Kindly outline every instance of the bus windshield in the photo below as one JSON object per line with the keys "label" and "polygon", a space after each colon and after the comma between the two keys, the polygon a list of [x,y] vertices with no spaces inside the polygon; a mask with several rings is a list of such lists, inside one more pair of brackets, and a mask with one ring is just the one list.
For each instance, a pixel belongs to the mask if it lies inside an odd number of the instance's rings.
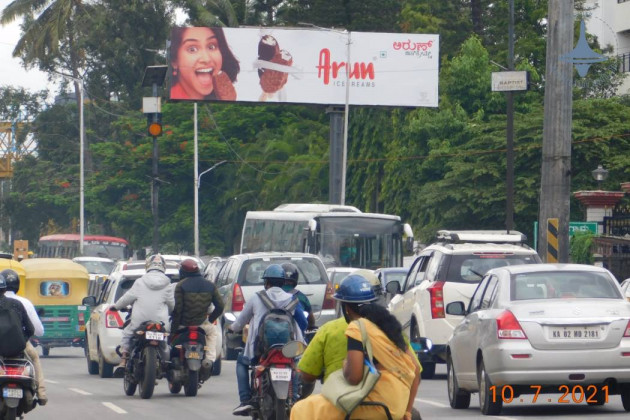
{"label": "bus windshield", "polygon": [[318,217],[317,246],[318,254],[327,266],[335,266],[356,267],[372,269],[387,267],[401,266],[403,257],[400,222],[388,219],[341,217]]}

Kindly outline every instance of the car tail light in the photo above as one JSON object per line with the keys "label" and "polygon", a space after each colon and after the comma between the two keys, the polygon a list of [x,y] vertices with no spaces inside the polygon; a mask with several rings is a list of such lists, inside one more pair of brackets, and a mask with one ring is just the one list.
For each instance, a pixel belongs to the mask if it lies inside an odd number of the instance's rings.
{"label": "car tail light", "polygon": [[630,319],[626,327],[623,337],[630,337]]}
{"label": "car tail light", "polygon": [[331,282],[328,282],[326,287],[325,296],[322,305],[322,310],[333,309],[335,308],[335,301],[333,298],[333,293],[334,295],[332,284]]}
{"label": "car tail light", "polygon": [[242,311],[245,303],[245,301],[241,288],[239,284],[235,284],[233,291],[232,302],[232,310],[233,312],[237,312]]}
{"label": "car tail light", "polygon": [[123,323],[122,319],[119,314],[118,311],[112,311],[108,310],[105,314],[105,324],[107,328],[118,328],[122,327]]}
{"label": "car tail light", "polygon": [[439,281],[434,283],[426,289],[430,292],[430,304],[431,314],[432,318],[445,318],[444,298],[443,293],[444,282]]}
{"label": "car tail light", "polygon": [[520,324],[512,312],[507,310],[500,314],[496,319],[498,335],[498,339],[525,339],[527,338]]}

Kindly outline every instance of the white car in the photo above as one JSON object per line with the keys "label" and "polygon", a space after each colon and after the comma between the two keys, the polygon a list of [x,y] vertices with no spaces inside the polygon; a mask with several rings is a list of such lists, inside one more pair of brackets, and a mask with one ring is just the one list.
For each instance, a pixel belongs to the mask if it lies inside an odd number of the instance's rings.
{"label": "white car", "polygon": [[626,300],[630,301],[630,278],[628,278],[623,281],[620,286]]}
{"label": "white car", "polygon": [[[98,296],[90,296],[83,301],[93,307],[90,318],[86,326],[85,352],[89,374],[98,374],[104,378],[112,376],[114,367],[120,362],[120,357],[116,351],[116,347],[120,345],[122,334],[122,326],[126,318],[126,313],[118,311],[109,311],[108,308],[113,304],[132,286],[136,279],[145,274],[145,261],[135,261],[131,262],[120,262],[105,282]],[[221,364],[222,333],[219,326],[217,345],[217,359],[213,365],[213,376],[220,374]],[[179,278],[179,268],[177,264],[172,262],[167,262],[166,274],[170,277],[172,282],[177,282]]]}
{"label": "white car", "polygon": [[205,268],[206,264],[199,258],[195,256],[184,255],[168,254],[162,254],[162,256],[166,262],[174,262],[178,264],[187,259],[191,259],[197,262],[199,268],[201,273],[204,273]]}
{"label": "white car", "polygon": [[524,243],[525,236],[518,232],[512,231],[509,235],[504,231],[439,231],[436,243],[430,245],[422,250],[410,269],[403,283],[393,280],[386,285],[387,294],[393,295],[388,305],[388,309],[399,321],[412,342],[419,344],[422,351],[418,354],[423,367],[422,378],[430,379],[434,376],[436,363],[446,363],[446,344],[454,328],[461,320],[461,316],[446,314],[444,310],[447,304],[453,301],[468,302],[484,274],[491,268],[509,265],[539,263],[540,259],[535,251]]}
{"label": "white car", "polygon": [[88,256],[74,257],[72,261],[82,265],[86,268],[89,274],[90,282],[89,284],[88,295],[92,295],[96,296],[99,292],[102,285],[114,268],[117,263],[113,260],[108,258]]}

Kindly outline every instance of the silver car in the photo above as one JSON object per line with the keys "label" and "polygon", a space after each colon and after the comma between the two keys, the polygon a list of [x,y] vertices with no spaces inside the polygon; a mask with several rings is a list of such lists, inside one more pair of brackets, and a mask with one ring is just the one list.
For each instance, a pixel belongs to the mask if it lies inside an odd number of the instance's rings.
{"label": "silver car", "polygon": [[587,265],[567,264],[534,264],[507,266],[490,270],[482,279],[466,309],[462,301],[449,303],[446,308],[447,313],[466,316],[455,329],[447,345],[447,380],[450,405],[454,408],[469,408],[471,393],[478,392],[481,412],[488,415],[500,414],[503,405],[516,400],[540,404],[549,402],[548,395],[541,399],[540,394],[557,394],[552,403],[586,402],[590,405],[603,405],[611,395],[620,394],[625,411],[630,411],[630,304],[626,301],[614,276],[606,269]]}

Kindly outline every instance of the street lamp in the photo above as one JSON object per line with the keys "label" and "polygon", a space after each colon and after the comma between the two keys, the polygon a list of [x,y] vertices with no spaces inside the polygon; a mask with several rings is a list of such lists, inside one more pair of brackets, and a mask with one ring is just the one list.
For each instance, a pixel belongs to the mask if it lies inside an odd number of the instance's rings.
{"label": "street lamp", "polygon": [[597,181],[598,185],[598,190],[601,190],[601,182],[608,178],[609,171],[605,169],[604,169],[602,165],[598,165],[598,168],[592,171],[592,175],[595,180]]}
{"label": "street lamp", "polygon": [[80,182],[79,186],[80,202],[80,212],[79,221],[80,219],[79,255],[83,255],[84,247],[84,115],[83,111],[84,107],[84,93],[83,95],[84,88],[83,79],[81,78],[58,72],[53,72],[61,76],[72,80],[78,84],[80,96],[79,102],[80,150]]}
{"label": "street lamp", "polygon": [[[215,164],[195,177],[194,206],[194,240],[195,256],[199,257],[199,194],[199,190],[201,178],[203,175],[211,171],[217,167],[227,162],[226,159]],[[197,170],[195,167],[195,173]]]}

